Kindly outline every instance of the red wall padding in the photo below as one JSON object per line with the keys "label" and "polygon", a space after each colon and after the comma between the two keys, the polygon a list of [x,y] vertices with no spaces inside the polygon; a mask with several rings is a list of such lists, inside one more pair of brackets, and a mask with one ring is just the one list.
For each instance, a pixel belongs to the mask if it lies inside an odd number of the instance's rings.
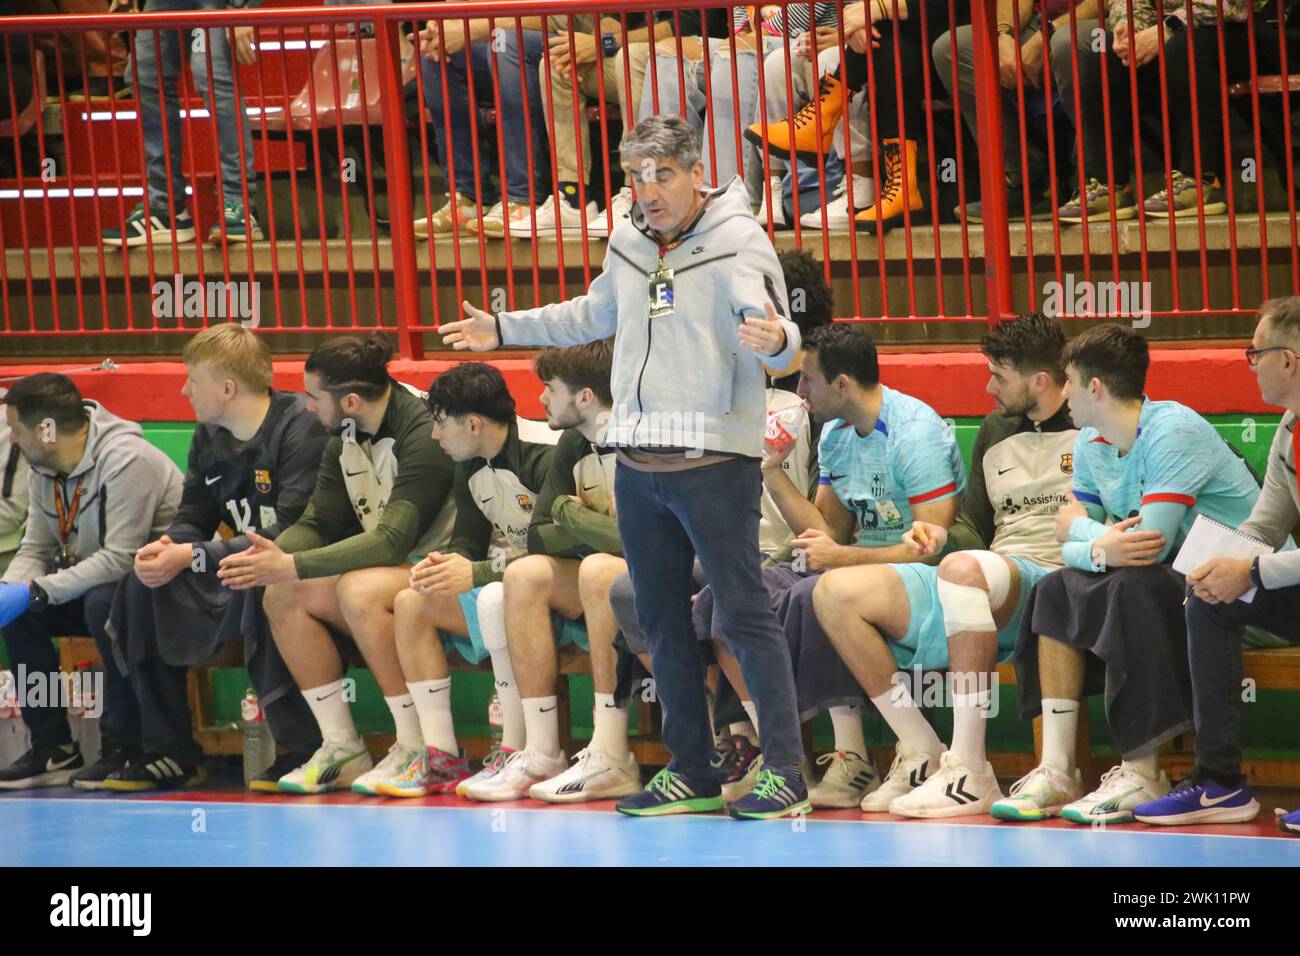
{"label": "red wall padding", "polygon": [[[1261,401],[1255,379],[1239,349],[1158,350],[1153,350],[1146,392],[1154,399],[1177,400],[1205,414],[1278,412]],[[946,416],[979,416],[994,408],[984,389],[987,379],[987,360],[978,352],[882,354],[882,380],[889,386],[922,399]],[[185,379],[184,364],[177,362],[123,363],[116,372],[77,373],[73,376],[84,396],[98,400],[116,414],[135,420],[193,421],[193,410],[180,392]],[[523,416],[533,418],[545,417],[539,399],[541,388],[527,356],[489,359],[502,372]],[[418,361],[394,360],[389,369],[396,378],[422,388],[456,362],[447,358]],[[302,361],[276,361],[275,385],[280,388],[299,391],[302,386]],[[0,365],[4,377],[78,366]]]}

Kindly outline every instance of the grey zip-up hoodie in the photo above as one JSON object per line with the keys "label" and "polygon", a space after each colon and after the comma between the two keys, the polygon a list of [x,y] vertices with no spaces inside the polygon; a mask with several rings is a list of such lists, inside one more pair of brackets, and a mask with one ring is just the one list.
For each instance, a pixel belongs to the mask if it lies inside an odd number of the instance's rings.
{"label": "grey zip-up hoodie", "polygon": [[[1262,490],[1248,518],[1238,530],[1280,549],[1288,547],[1288,536],[1300,519],[1300,486],[1297,481],[1297,463],[1295,455],[1295,430],[1300,425],[1295,414],[1288,411],[1283,415],[1270,449]],[[1259,557],[1259,573],[1266,590],[1300,585],[1300,549],[1290,549]]]}
{"label": "grey zip-up hoodie", "polygon": [[97,585],[116,582],[132,570],[136,550],[159,537],[174,519],[181,496],[182,474],[165,454],[145,440],[140,425],[113,415],[92,399],[83,401],[91,416],[84,454],[65,481],[67,501],[71,501],[81,475],[85,477],[79,509],[68,545],[78,560],[72,567],[47,574],[59,549],[59,528],[55,500],[56,472],[43,466],[31,465],[27,528],[19,549],[2,579],[7,583],[36,582],[48,596],[51,606],[70,602]]}
{"label": "grey zip-up hoodie", "polygon": [[739,329],[747,315],[765,316],[765,302],[772,301],[787,335],[783,351],[765,360],[773,369],[785,369],[801,347],[798,328],[789,318],[783,274],[772,244],[751,213],[744,185],[738,178],[715,191],[697,222],[664,257],[664,268],[673,270],[672,313],[650,318],[651,278],[657,271],[659,247],[637,205],[630,218],[615,224],[601,273],[584,296],[530,310],[501,313],[498,318],[503,344],[569,346],[615,335],[611,388],[614,404],[601,444],[637,448],[680,448],[761,458],[766,415],[764,359],[739,343]]}

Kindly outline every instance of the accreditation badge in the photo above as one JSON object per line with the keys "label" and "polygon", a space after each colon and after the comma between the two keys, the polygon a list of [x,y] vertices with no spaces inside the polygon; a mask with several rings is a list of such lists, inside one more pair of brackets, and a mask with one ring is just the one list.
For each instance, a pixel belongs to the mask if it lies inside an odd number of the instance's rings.
{"label": "accreditation badge", "polygon": [[674,310],[673,268],[661,268],[648,276],[648,293],[649,315],[652,319],[672,314]]}

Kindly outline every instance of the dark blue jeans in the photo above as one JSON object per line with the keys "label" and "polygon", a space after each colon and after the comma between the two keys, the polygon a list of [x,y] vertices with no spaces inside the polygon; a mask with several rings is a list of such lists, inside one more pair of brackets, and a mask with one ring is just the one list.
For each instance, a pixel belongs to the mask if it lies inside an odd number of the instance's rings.
{"label": "dark blue jeans", "polygon": [[[538,69],[543,57],[544,37],[540,31],[523,30],[523,52],[521,58],[517,32],[502,19],[499,49],[495,55],[500,102],[494,102],[491,42],[470,44],[475,106],[496,108],[505,157],[504,177],[509,200],[520,204],[530,201],[527,157],[531,138],[533,170],[534,201],[539,203],[550,194],[548,149]],[[442,64],[426,58],[421,59],[425,100],[431,115],[439,160],[444,170],[449,169],[446,138],[449,121],[456,193],[471,198],[477,197],[476,168],[470,124],[478,121],[469,112],[469,82],[464,51],[457,52],[446,60],[446,93],[450,116],[444,110]],[[493,169],[500,171],[497,153],[485,151],[486,140],[479,138],[481,166],[478,171],[484,194],[477,199],[486,207],[498,199],[488,177]],[[528,122],[526,127],[520,73],[527,84]]]}
{"label": "dark blue jeans", "polygon": [[702,663],[691,615],[692,567],[697,555],[715,596],[715,610],[730,639],[758,712],[759,730],[766,764],[775,769],[798,769],[803,752],[789,651],[762,580],[758,530],[762,484],[758,461],[735,459],[724,463],[675,472],[641,472],[619,463],[615,481],[619,528],[636,598],[637,617],[651,656],[657,693],[663,709],[663,740],[673,756],[670,768],[696,779],[709,779],[713,748]]}

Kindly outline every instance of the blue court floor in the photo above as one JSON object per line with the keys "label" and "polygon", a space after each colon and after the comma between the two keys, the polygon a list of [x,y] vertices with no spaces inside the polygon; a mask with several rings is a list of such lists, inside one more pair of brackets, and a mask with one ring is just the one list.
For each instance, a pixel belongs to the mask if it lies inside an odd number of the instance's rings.
{"label": "blue court floor", "polygon": [[1300,866],[1300,840],[1253,830],[1247,836],[1159,831],[1134,826],[1095,830],[1066,826],[1017,826],[970,818],[958,823],[899,821],[866,822],[860,815],[743,823],[721,816],[632,819],[614,813],[608,803],[581,809],[539,807],[535,804],[471,805],[453,798],[438,806],[364,802],[225,800],[216,794],[169,795],[165,798],[71,796],[65,791],[0,797],[0,866],[156,865],[161,866],[425,866],[429,865],[588,866],[592,865],[679,866],[951,866],[955,865],[1052,866]]}

